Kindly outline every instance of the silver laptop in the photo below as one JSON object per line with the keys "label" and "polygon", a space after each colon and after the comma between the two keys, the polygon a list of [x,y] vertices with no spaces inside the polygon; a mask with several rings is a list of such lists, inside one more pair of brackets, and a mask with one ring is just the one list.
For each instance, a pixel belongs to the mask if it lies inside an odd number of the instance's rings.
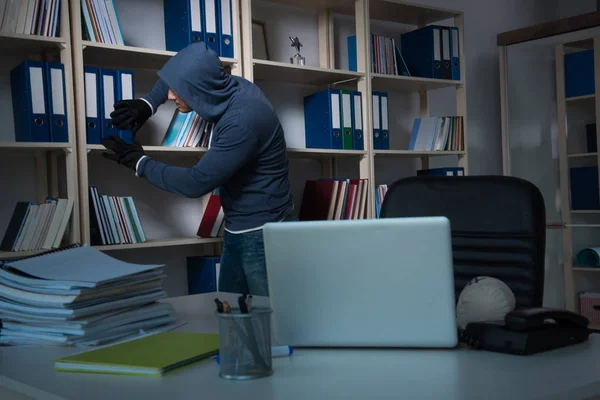
{"label": "silver laptop", "polygon": [[450,224],[446,217],[424,217],[331,221],[309,221],[274,223],[266,224],[263,230],[271,306],[273,310],[273,332],[278,343],[301,347],[453,347],[457,345],[457,336]]}

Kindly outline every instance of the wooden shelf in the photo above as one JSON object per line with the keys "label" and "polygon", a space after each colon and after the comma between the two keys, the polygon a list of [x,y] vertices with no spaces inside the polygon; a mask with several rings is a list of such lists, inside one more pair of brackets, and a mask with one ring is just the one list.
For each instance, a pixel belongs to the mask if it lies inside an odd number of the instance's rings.
{"label": "wooden shelf", "polygon": [[455,87],[463,84],[463,82],[461,81],[445,79],[436,79],[417,77],[399,75],[379,74],[372,73],[371,78],[373,91],[402,92],[414,92],[431,90],[449,87]]}
{"label": "wooden shelf", "polygon": [[[183,154],[181,155],[190,154],[202,154],[206,152],[208,148],[200,147],[187,147],[165,146],[144,146],[143,144],[144,151],[149,154]],[[104,146],[95,144],[89,144],[85,146],[87,150],[94,153],[100,152],[107,151]]]}
{"label": "wooden shelf", "polygon": [[193,237],[189,238],[177,238],[157,239],[149,240],[145,242],[133,244],[103,245],[93,247],[99,250],[102,251],[130,250],[132,249],[149,248],[167,247],[178,246],[211,244],[222,242],[222,238],[200,238]]}
{"label": "wooden shelf", "polygon": [[581,101],[584,100],[595,99],[595,94],[590,94],[592,95],[587,95],[574,97],[570,97],[566,98],[566,101],[569,102]]}
{"label": "wooden shelf", "polygon": [[367,151],[357,150],[343,150],[323,149],[301,148],[288,148],[288,154],[299,157],[306,156],[329,157],[359,156],[363,156],[367,154]]}
{"label": "wooden shelf", "polygon": [[595,152],[593,153],[582,153],[568,154],[568,158],[578,158],[591,157],[595,157],[599,154]]}
{"label": "wooden shelf", "polygon": [[422,151],[400,150],[374,150],[374,154],[378,156],[390,156],[417,157],[422,157],[426,156],[428,157],[451,156],[453,155],[458,156],[463,156],[467,153],[464,151]]}
{"label": "wooden shelf", "polygon": [[584,267],[574,266],[573,269],[575,271],[592,272],[600,272],[600,268],[588,268]]}
{"label": "wooden shelf", "polygon": [[26,257],[34,256],[42,253],[47,251],[49,250],[45,249],[43,250],[26,251],[8,252],[4,251],[0,251],[0,260],[11,260],[18,259]]}
{"label": "wooden shelf", "polygon": [[571,210],[571,213],[574,214],[596,214],[600,213],[600,210]]}
{"label": "wooden shelf", "polygon": [[43,150],[41,151],[71,150],[71,146],[69,143],[57,142],[0,142],[0,149],[19,150]]}
{"label": "wooden shelf", "polygon": [[21,34],[2,32],[0,35],[0,49],[5,50],[12,50],[21,52],[24,51],[30,51],[55,50],[67,47],[67,43],[63,38],[57,37],[50,37],[26,34]]}
{"label": "wooden shelf", "polygon": [[279,62],[256,59],[253,59],[254,80],[273,81],[298,84],[314,85],[318,86],[336,83],[351,80],[356,80],[364,77],[364,73],[308,66],[300,66]]}
{"label": "wooden shelf", "polygon": [[[125,46],[93,42],[89,41],[82,41],[83,48],[84,62],[88,64],[106,65],[108,61],[111,66],[124,68],[139,69],[146,69],[159,70],[176,52],[171,51],[145,48],[130,46]],[[235,64],[238,60],[226,58],[221,58],[223,66]]]}

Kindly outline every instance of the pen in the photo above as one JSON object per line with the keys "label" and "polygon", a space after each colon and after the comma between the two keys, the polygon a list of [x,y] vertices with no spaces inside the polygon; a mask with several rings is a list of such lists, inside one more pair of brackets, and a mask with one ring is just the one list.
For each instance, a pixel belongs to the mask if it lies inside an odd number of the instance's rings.
{"label": "pen", "polygon": [[[292,346],[283,345],[281,346],[272,346],[271,351],[271,358],[283,357],[292,355],[294,351]],[[215,357],[217,363],[218,365],[220,361],[220,357],[218,353]]]}

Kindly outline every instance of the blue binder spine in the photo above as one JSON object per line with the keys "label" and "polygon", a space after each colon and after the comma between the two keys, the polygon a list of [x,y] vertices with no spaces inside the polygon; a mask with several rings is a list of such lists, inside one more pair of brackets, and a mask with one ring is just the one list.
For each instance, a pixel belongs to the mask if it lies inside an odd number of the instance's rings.
{"label": "blue binder spine", "polygon": [[199,6],[199,0],[169,0],[167,5],[165,3],[164,12],[165,44],[168,51],[178,52],[189,44],[192,30],[191,9],[191,4],[195,4]]}
{"label": "blue binder spine", "polygon": [[68,124],[65,93],[66,93],[64,71],[64,65],[56,62],[45,62],[45,76],[47,85],[48,101],[48,109],[50,136],[50,142],[68,142]]}
{"label": "blue binder spine", "polygon": [[450,31],[451,33],[450,37],[451,59],[451,78],[454,80],[461,80],[460,65],[460,45],[459,32],[458,28],[454,27],[450,27]]}
{"label": "blue binder spine", "polygon": [[362,93],[358,91],[352,91],[353,99],[352,106],[353,128],[353,150],[364,150],[364,140],[362,118]]}
{"label": "blue binder spine", "polygon": [[[119,70],[117,73],[117,78],[116,82],[117,90],[117,100],[129,100],[134,98],[134,85],[133,72],[129,71]],[[132,143],[133,139],[133,130],[125,130],[119,129],[118,132],[119,137],[128,143]]]}
{"label": "blue binder spine", "polygon": [[358,71],[357,66],[357,46],[356,37],[357,36],[353,35],[347,37],[348,56],[349,70],[352,71]]}
{"label": "blue binder spine", "polygon": [[372,123],[373,129],[373,149],[378,150],[382,150],[382,139],[381,124],[380,97],[378,92],[372,92],[372,113],[373,119]]}
{"label": "blue binder spine", "polygon": [[87,144],[101,144],[100,101],[99,69],[95,67],[85,66],[84,71],[85,97],[86,121],[86,128]]}
{"label": "blue binder spine", "polygon": [[381,148],[379,149],[388,150],[390,149],[389,140],[389,126],[388,103],[388,94],[385,92],[380,92],[378,93],[380,100],[380,107],[381,129],[381,143],[380,141]]}
{"label": "blue binder spine", "polygon": [[48,119],[48,110],[47,87],[44,63],[36,61],[26,60],[13,69],[10,73],[11,90],[13,106],[13,110],[15,133],[15,140],[18,142],[50,142],[50,133]]}
{"label": "blue binder spine", "polygon": [[208,47],[214,51],[217,55],[221,56],[219,37],[220,28],[218,11],[217,0],[202,0],[202,12],[205,30],[205,42]]}
{"label": "blue binder spine", "polygon": [[419,132],[420,127],[421,123],[421,118],[415,118],[410,139],[409,143],[408,150],[415,150],[415,146]]}
{"label": "blue binder spine", "polygon": [[306,147],[309,148],[334,149],[342,149],[341,119],[340,104],[340,91],[335,89],[329,89],[315,93],[304,98],[305,139]]}
{"label": "blue binder spine", "polygon": [[218,291],[218,286],[220,259],[217,257],[192,256],[187,258],[188,293],[189,294],[212,293]]}
{"label": "blue binder spine", "polygon": [[401,35],[401,51],[407,66],[412,76],[442,79],[442,38],[440,26],[436,25],[429,25]]}
{"label": "blue binder spine", "polygon": [[219,31],[220,51],[220,56],[223,57],[234,58],[234,51],[232,29],[232,9],[231,0],[218,0],[219,22],[220,27]]}
{"label": "blue binder spine", "polygon": [[593,50],[587,50],[566,54],[565,53],[564,60],[565,90],[565,94],[567,98],[595,94],[594,57]]}
{"label": "blue binder spine", "polygon": [[110,115],[114,109],[114,105],[118,98],[117,87],[117,73],[115,70],[100,68],[100,77],[99,81],[100,85],[100,104],[101,136],[104,139],[113,136],[118,136],[118,130],[112,123],[112,119]]}

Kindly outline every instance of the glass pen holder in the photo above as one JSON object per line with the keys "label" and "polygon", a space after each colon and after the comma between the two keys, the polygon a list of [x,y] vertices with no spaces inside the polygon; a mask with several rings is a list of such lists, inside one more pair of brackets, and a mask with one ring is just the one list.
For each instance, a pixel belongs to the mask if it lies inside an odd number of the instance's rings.
{"label": "glass pen holder", "polygon": [[272,310],[268,308],[261,308],[257,307],[252,309],[250,313],[241,313],[239,309],[232,309],[230,313],[216,313],[219,323],[219,360],[220,369],[219,376],[226,379],[233,379],[238,380],[253,379],[272,375],[271,338],[271,318]]}

